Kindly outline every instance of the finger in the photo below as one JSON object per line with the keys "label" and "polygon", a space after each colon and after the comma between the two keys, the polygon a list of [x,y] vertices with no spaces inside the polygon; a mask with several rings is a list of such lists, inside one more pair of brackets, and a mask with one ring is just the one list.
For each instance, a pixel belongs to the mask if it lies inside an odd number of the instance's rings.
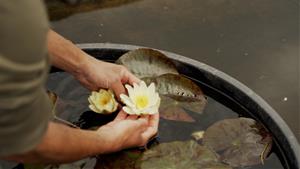
{"label": "finger", "polygon": [[159,114],[153,114],[155,115],[150,115],[148,121],[149,121],[148,126],[144,133],[142,135],[143,138],[148,140],[152,138],[156,133],[157,135],[159,120]]}
{"label": "finger", "polygon": [[118,100],[120,100],[120,94],[125,94],[126,92],[126,91],[122,83],[120,82],[122,81],[118,81],[114,83],[111,87],[114,92],[116,95]]}
{"label": "finger", "polygon": [[78,79],[81,84],[86,88],[91,91],[98,91],[99,90],[99,86],[98,88],[97,86],[92,84],[88,81],[85,79]]}
{"label": "finger", "polygon": [[126,119],[134,120],[138,119],[138,116],[136,115],[129,115]]}
{"label": "finger", "polygon": [[154,127],[156,128],[154,129],[158,129],[159,121],[159,114],[157,113],[158,114],[151,115],[149,118],[149,126]]}
{"label": "finger", "polygon": [[149,121],[149,116],[146,116],[144,115],[142,116],[139,118],[138,117],[138,121],[145,124],[147,128]]}
{"label": "finger", "polygon": [[121,110],[116,117],[114,121],[118,121],[126,119],[127,115],[127,113],[122,110]]}
{"label": "finger", "polygon": [[122,79],[122,83],[124,84],[129,83],[131,85],[133,85],[135,83],[139,83],[141,80],[134,75],[126,69],[124,75]]}

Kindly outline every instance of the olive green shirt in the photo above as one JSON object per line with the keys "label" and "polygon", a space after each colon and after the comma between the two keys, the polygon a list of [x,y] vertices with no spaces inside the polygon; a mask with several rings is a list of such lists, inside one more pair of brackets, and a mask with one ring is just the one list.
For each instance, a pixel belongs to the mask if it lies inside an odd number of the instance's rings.
{"label": "olive green shirt", "polygon": [[25,152],[33,149],[41,140],[46,131],[51,114],[50,102],[45,91],[44,86],[47,77],[49,65],[49,60],[47,56],[46,39],[49,25],[45,8],[41,0],[1,0],[0,3],[0,89],[0,156],[4,156],[14,154]]}

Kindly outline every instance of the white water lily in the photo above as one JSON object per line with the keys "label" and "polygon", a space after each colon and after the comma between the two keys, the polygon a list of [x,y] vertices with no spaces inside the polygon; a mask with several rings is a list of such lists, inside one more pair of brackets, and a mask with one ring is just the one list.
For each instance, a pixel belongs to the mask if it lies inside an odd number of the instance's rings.
{"label": "white water lily", "polygon": [[88,100],[90,104],[89,107],[91,110],[97,113],[104,114],[108,114],[113,112],[116,111],[118,104],[116,100],[115,99],[113,92],[111,90],[107,90],[101,89],[97,92],[93,91],[89,97]]}
{"label": "white water lily", "polygon": [[154,83],[151,83],[148,88],[144,81],[143,81],[138,84],[134,83],[132,88],[130,85],[125,85],[126,88],[128,92],[128,96],[124,94],[121,94],[120,97],[123,103],[127,105],[123,107],[123,109],[127,114],[134,115],[139,115],[154,114],[158,113],[158,111],[160,104],[160,98],[158,93],[156,92]]}

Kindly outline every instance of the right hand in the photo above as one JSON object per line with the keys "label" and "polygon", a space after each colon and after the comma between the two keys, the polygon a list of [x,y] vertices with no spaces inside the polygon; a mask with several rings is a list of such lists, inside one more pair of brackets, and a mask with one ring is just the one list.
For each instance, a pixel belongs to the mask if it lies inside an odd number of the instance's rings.
{"label": "right hand", "polygon": [[113,152],[128,148],[136,147],[140,146],[144,146],[147,144],[148,140],[152,138],[156,134],[158,130],[159,118],[159,114],[151,115],[144,115],[139,117],[135,115],[130,115],[126,114],[122,109],[115,119],[111,122],[99,128],[97,132],[105,133],[105,137],[111,141],[112,145],[110,152]]}

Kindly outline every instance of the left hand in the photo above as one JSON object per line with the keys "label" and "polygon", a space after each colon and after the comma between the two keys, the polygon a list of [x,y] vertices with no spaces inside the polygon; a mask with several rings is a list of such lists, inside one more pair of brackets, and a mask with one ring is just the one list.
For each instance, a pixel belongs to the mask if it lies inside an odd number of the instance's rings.
{"label": "left hand", "polygon": [[111,88],[119,99],[120,94],[125,93],[126,91],[123,84],[127,83],[133,85],[133,83],[139,83],[140,80],[130,72],[124,66],[110,63],[101,61],[94,58],[90,56],[88,56],[85,63],[83,64],[82,65],[82,70],[78,72],[80,73],[75,74],[75,76],[80,82],[82,84],[87,88],[93,91],[99,90],[101,88]]}

